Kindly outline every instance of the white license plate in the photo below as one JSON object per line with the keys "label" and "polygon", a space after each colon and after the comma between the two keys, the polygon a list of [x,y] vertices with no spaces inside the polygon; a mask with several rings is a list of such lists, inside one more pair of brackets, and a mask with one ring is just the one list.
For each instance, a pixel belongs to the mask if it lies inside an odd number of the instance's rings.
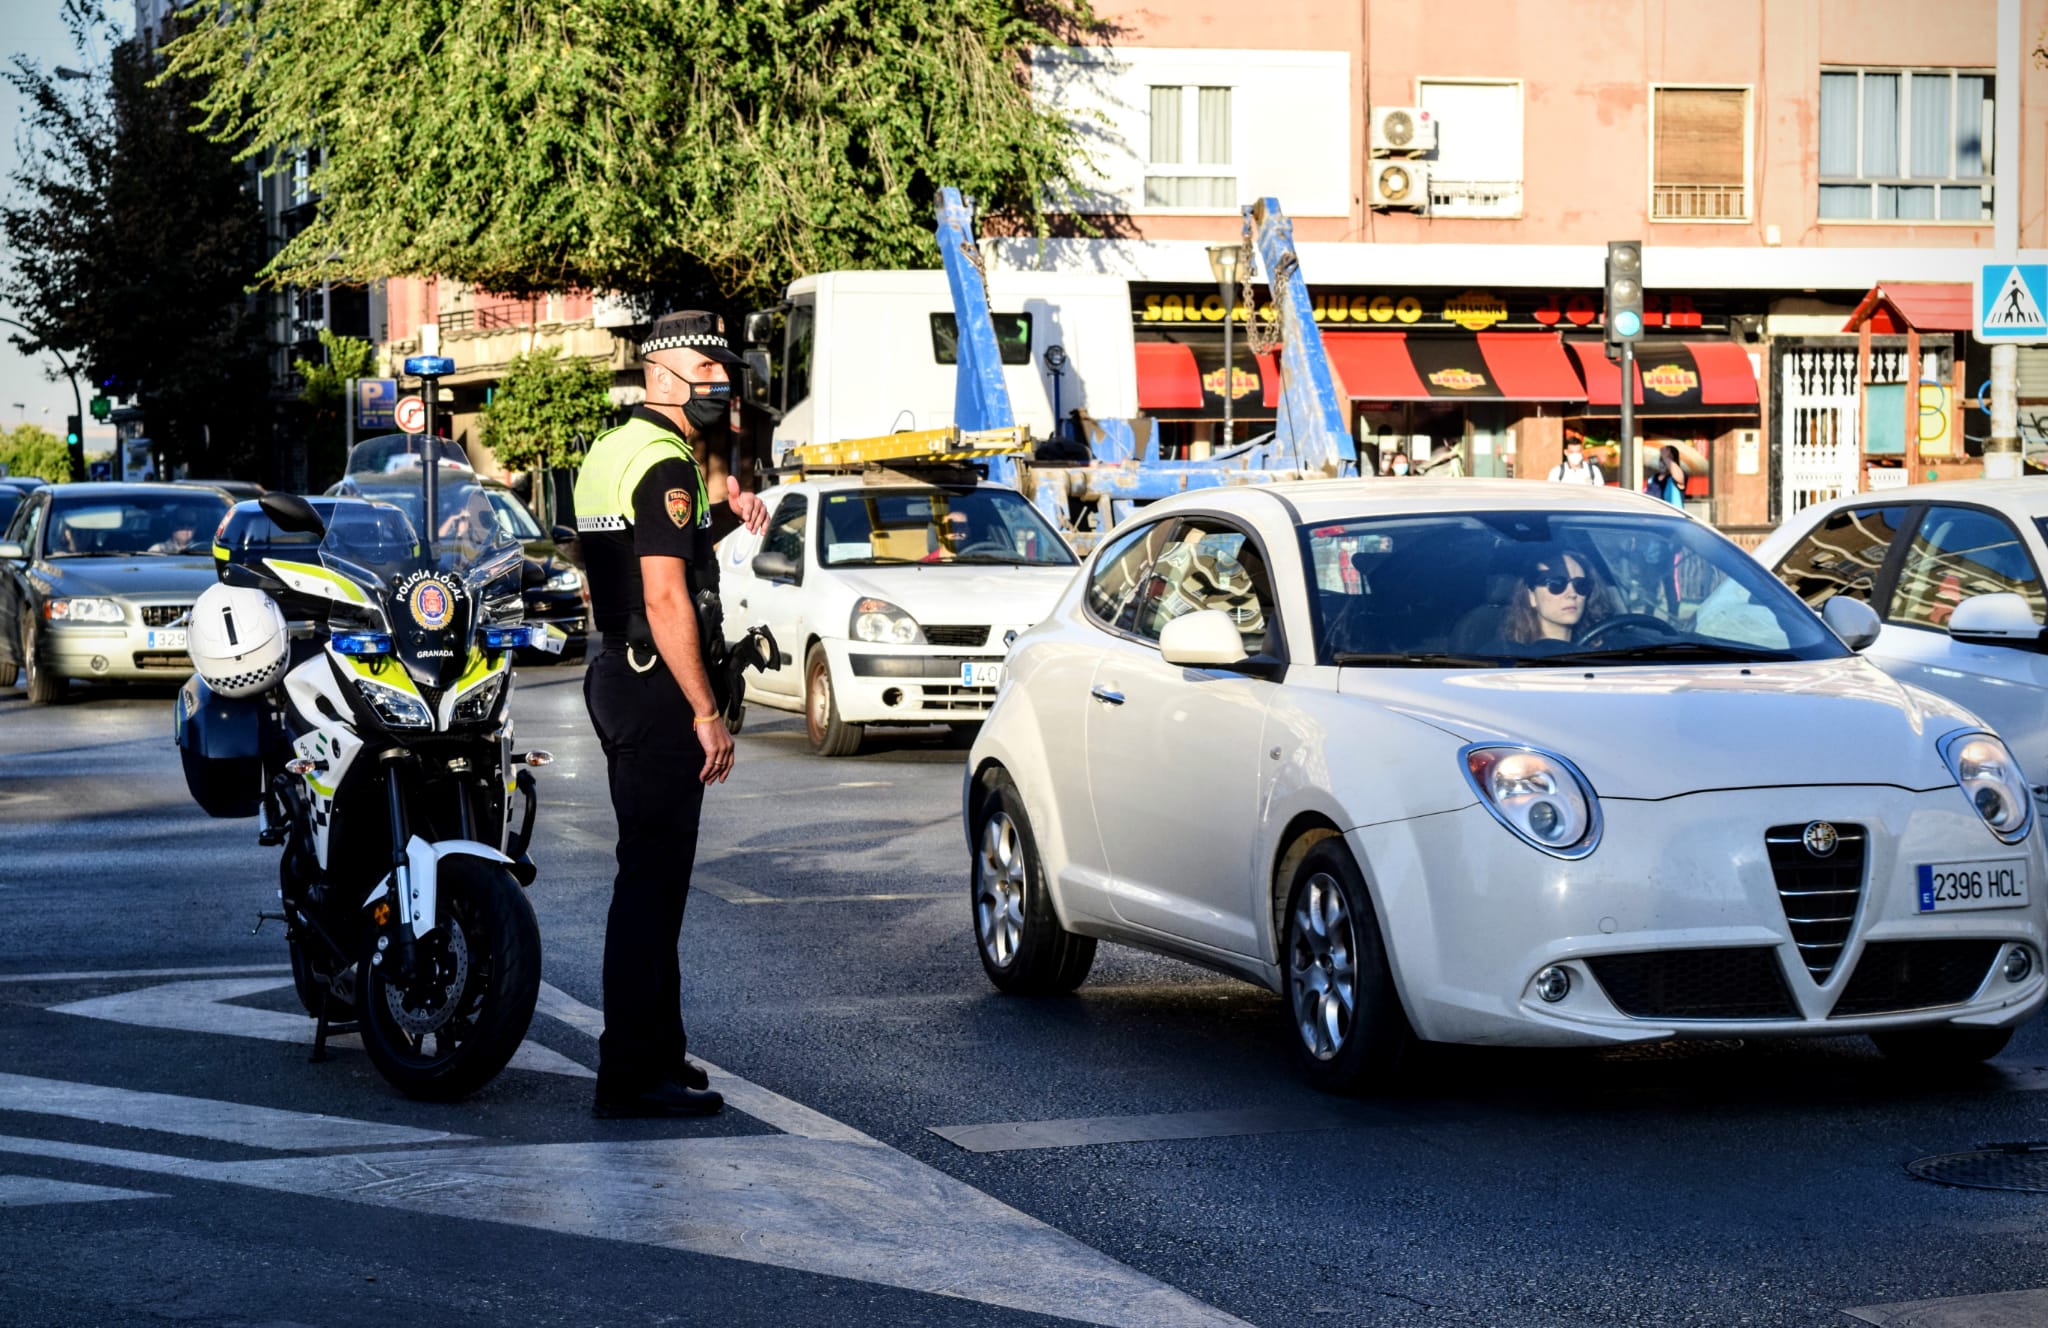
{"label": "white license plate", "polygon": [[188,632],[184,628],[174,630],[147,630],[146,648],[153,650],[188,650]]}
{"label": "white license plate", "polygon": [[1962,911],[2024,906],[2028,902],[2026,862],[2021,858],[2003,860],[1925,864],[1918,866],[1918,909],[1921,913]]}
{"label": "white license plate", "polygon": [[1003,677],[1003,665],[999,662],[979,663],[969,662],[961,664],[961,685],[973,687],[995,687],[1000,685]]}

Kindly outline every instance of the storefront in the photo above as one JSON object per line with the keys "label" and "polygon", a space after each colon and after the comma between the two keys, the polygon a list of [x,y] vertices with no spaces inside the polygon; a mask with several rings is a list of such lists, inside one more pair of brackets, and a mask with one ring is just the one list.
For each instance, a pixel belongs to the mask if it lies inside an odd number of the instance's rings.
{"label": "storefront", "polygon": [[[1747,525],[1757,519],[1748,511],[1764,490],[1757,365],[1750,351],[1726,338],[1652,338],[1636,344],[1633,380],[1634,418],[1644,466],[1649,467],[1666,444],[1677,448],[1689,474],[1685,488],[1687,507],[1709,522]],[[1575,433],[1584,439],[1588,453],[1614,481],[1619,477],[1619,419],[1622,384],[1619,363],[1609,360],[1604,340],[1585,338],[1566,342],[1587,388],[1583,412],[1566,421],[1567,437]]]}

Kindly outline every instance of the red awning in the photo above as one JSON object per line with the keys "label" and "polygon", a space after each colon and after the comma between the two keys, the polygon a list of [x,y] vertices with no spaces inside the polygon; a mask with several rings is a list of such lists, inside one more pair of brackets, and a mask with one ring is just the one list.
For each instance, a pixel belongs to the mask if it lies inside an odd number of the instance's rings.
{"label": "red awning", "polygon": [[1263,389],[1262,401],[1265,408],[1277,408],[1281,394],[1280,371],[1280,352],[1276,349],[1256,356]]}
{"label": "red awning", "polygon": [[1192,349],[1180,343],[1142,341],[1135,344],[1139,409],[1150,412],[1171,409],[1200,409],[1203,405],[1203,393],[1199,370]]}
{"label": "red awning", "polygon": [[1700,396],[1703,404],[1755,408],[1759,403],[1756,371],[1746,350],[1731,341],[1686,341],[1685,345],[1698,368],[1701,378]]}
{"label": "red awning", "polygon": [[[1747,413],[1757,409],[1759,402],[1755,373],[1746,351],[1731,341],[1654,340],[1637,343],[1635,354],[1634,403],[1652,413],[1679,414]],[[1620,376],[1618,364],[1607,359],[1604,342],[1585,340],[1566,343],[1578,362],[1585,384],[1588,409],[1596,413],[1616,413],[1620,404]],[[1645,396],[1646,381],[1652,392]]]}
{"label": "red awning", "polygon": [[1548,400],[1575,401],[1584,399],[1585,392],[1564,351],[1560,336],[1554,333],[1479,333],[1477,339],[1480,350],[1498,385],[1502,397],[1511,400],[1544,401]]}
{"label": "red awning", "polygon": [[[1606,359],[1604,343],[1589,341],[1575,341],[1566,343],[1578,362],[1588,404],[1594,407],[1618,408],[1620,401],[1620,374],[1619,365]],[[1642,402],[1641,385],[1637,382],[1634,395],[1636,405]]]}
{"label": "red awning", "polygon": [[1902,334],[1910,330],[1941,332],[1975,331],[1972,288],[1968,283],[1904,282],[1877,285],[1865,296],[1842,329],[1846,332],[1857,332],[1866,321],[1873,334]]}
{"label": "red awning", "polygon": [[1324,332],[1323,338],[1330,363],[1343,393],[1352,398],[1382,400],[1422,400],[1430,396],[1407,352],[1404,333],[1340,333]]}

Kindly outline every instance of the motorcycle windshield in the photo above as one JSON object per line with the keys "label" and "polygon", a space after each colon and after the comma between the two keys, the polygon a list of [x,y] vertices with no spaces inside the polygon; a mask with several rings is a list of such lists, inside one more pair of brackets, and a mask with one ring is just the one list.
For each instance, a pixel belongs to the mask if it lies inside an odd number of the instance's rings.
{"label": "motorcycle windshield", "polygon": [[[426,471],[417,451],[410,466],[403,465],[404,452],[373,470],[352,468],[337,492],[345,501],[336,503],[318,553],[324,566],[358,585],[381,611],[399,661],[419,687],[436,690],[451,686],[468,668],[479,624],[518,620],[523,547],[495,511],[475,472],[443,455],[437,472],[432,521],[428,519]],[[356,450],[385,443],[374,439]]]}

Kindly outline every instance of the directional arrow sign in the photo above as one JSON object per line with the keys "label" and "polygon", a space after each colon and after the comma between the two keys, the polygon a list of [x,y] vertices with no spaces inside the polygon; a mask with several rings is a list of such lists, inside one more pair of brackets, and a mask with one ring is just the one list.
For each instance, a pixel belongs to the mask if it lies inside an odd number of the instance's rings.
{"label": "directional arrow sign", "polygon": [[2023,264],[2005,262],[1982,265],[1976,291],[1977,339],[1986,342],[2031,343],[2048,341],[2048,264]]}

